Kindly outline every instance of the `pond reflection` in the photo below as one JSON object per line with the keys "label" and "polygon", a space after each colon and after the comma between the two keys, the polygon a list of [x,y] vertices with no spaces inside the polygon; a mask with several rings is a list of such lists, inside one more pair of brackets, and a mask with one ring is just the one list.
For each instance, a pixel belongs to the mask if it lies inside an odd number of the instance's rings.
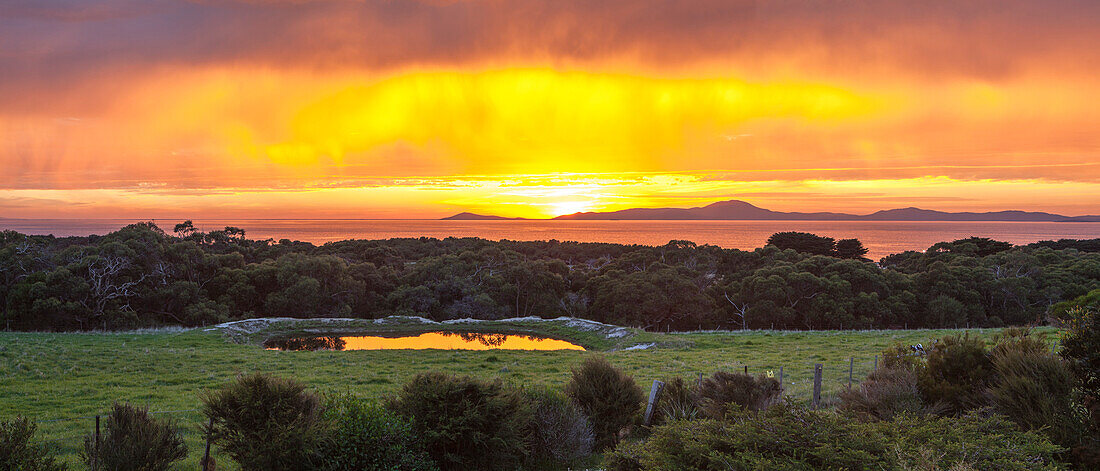
{"label": "pond reflection", "polygon": [[275,350],[365,350],[410,349],[481,350],[497,349],[516,350],[585,350],[581,346],[562,340],[526,335],[482,333],[429,332],[427,333],[404,336],[347,336],[343,337],[327,336],[270,339],[264,342],[264,348]]}

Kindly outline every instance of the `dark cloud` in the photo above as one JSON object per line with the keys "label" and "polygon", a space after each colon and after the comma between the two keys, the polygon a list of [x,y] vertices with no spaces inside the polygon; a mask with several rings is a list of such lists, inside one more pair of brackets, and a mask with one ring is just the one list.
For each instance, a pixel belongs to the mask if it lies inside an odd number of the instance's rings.
{"label": "dark cloud", "polygon": [[1089,73],[1099,62],[1100,26],[1100,3],[1092,0],[908,1],[701,0],[697,1],[645,0],[576,1],[554,0],[420,1],[217,1],[119,0],[100,2],[69,0],[11,0],[0,4],[0,98],[15,99],[28,88],[51,87],[61,89],[75,80],[100,77],[120,78],[162,65],[206,65],[380,69],[419,65],[460,66],[473,62],[481,64],[541,63],[580,64],[611,58],[634,61],[655,70],[706,60],[740,69],[784,68],[858,77],[862,74],[892,73],[927,78],[956,75],[995,79],[1017,73],[1038,62],[1068,73]]}

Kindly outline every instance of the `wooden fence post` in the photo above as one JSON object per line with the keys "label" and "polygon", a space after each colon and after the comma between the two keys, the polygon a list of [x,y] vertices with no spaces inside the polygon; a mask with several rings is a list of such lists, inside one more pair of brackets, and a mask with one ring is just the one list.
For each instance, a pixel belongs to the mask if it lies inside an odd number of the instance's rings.
{"label": "wooden fence post", "polygon": [[784,382],[784,367],[780,365],[779,372],[779,382],[782,388],[785,389]]}
{"label": "wooden fence post", "polygon": [[91,467],[92,471],[96,471],[98,468],[98,459],[100,447],[100,416],[96,414],[95,419],[95,431],[94,454],[92,460]]}
{"label": "wooden fence post", "polygon": [[854,357],[850,357],[849,379],[848,384],[848,389],[850,390],[852,386],[853,381],[854,365]]}
{"label": "wooden fence post", "polygon": [[698,375],[698,379],[697,386],[701,386],[703,379],[704,376],[702,372],[699,372]]}
{"label": "wooden fence post", "polygon": [[204,456],[202,460],[202,471],[213,471],[210,467],[210,454],[212,434],[213,424],[213,419],[211,416],[209,423],[208,429],[206,435],[206,442]]}
{"label": "wooden fence post", "polygon": [[821,399],[821,393],[822,373],[823,365],[819,363],[814,365],[814,379],[812,403],[813,410],[817,410],[819,408]]}
{"label": "wooden fence post", "polygon": [[646,426],[650,425],[653,417],[659,396],[665,384],[658,380],[654,380],[651,390],[643,422]]}
{"label": "wooden fence post", "polygon": [[748,375],[748,367],[746,364],[744,367],[744,374]]}
{"label": "wooden fence post", "polygon": [[878,361],[878,355],[875,355],[874,362],[874,371],[877,371]]}

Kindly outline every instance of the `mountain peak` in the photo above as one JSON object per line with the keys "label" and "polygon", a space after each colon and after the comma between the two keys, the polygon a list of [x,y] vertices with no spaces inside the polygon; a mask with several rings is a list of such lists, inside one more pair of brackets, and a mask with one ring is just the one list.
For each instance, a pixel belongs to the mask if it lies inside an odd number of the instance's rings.
{"label": "mountain peak", "polygon": [[[555,217],[554,220],[746,220],[839,221],[1005,221],[1028,222],[1100,222],[1100,216],[1066,216],[1042,212],[1028,212],[1016,210],[988,212],[948,212],[911,207],[883,210],[863,215],[829,212],[783,212],[768,210],[740,200],[727,200],[712,203],[702,207],[684,208],[637,208],[607,212],[582,212]],[[465,212],[443,219],[456,220],[497,220],[524,219],[481,215]]]}

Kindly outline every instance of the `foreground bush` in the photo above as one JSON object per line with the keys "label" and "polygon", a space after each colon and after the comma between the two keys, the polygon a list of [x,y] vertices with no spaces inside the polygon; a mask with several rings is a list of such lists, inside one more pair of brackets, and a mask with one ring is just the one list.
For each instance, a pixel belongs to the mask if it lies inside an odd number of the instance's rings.
{"label": "foreground bush", "polygon": [[177,426],[174,422],[155,419],[148,413],[148,409],[125,404],[115,403],[110,414],[106,418],[103,433],[97,448],[94,434],[87,435],[84,439],[81,457],[90,468],[101,469],[116,471],[162,471],[171,468],[172,464],[187,457],[187,450]]}
{"label": "foreground bush", "polygon": [[782,387],[776,379],[766,377],[762,375],[756,377],[741,373],[717,372],[701,383],[698,392],[698,401],[701,409],[709,418],[722,419],[729,413],[747,410],[758,411],[766,409],[780,399],[782,392]]}
{"label": "foreground bush", "polygon": [[923,415],[927,410],[918,389],[916,373],[909,368],[881,368],[873,372],[856,388],[840,391],[840,409],[850,413],[862,420],[890,420],[901,414]]}
{"label": "foreground bush", "polygon": [[984,392],[993,374],[993,367],[982,340],[967,336],[946,336],[936,343],[928,354],[926,364],[918,371],[918,385],[923,398],[927,404],[934,404],[949,413],[958,414],[985,404]]}
{"label": "foreground bush", "polygon": [[895,343],[881,352],[882,360],[880,368],[884,369],[907,370],[917,372],[923,368],[923,353],[916,351],[910,346],[899,343]]}
{"label": "foreground bush", "polygon": [[653,420],[655,424],[663,424],[678,420],[691,420],[700,417],[700,412],[696,388],[692,386],[682,378],[676,377],[665,382],[665,386],[659,398],[657,409]]}
{"label": "foreground bush", "polygon": [[1060,313],[1060,319],[1066,329],[1059,355],[1066,360],[1080,383],[1080,400],[1085,418],[1090,430],[1072,450],[1075,462],[1083,469],[1100,469],[1100,290],[1095,290],[1070,302],[1055,305],[1055,311]]}
{"label": "foreground bush", "polygon": [[1013,423],[999,416],[971,414],[960,417],[901,417],[892,421],[861,423],[829,411],[811,411],[788,403],[774,407],[761,414],[744,413],[731,415],[727,421],[712,420],[680,421],[653,428],[651,437],[641,443],[625,443],[606,455],[604,465],[608,471],[673,470],[812,470],[823,469],[866,470],[1034,470],[1061,469],[1054,457],[1061,450],[1040,433],[1020,431]]}
{"label": "foreground bush", "polygon": [[332,398],[326,402],[323,415],[325,421],[331,425],[329,432],[320,442],[315,463],[318,470],[325,471],[360,470],[365,471],[428,471],[435,470],[436,466],[427,454],[425,446],[413,430],[410,422],[379,405],[349,395]]}
{"label": "foreground bush", "polygon": [[850,421],[830,412],[816,412],[784,403],[759,414],[745,413],[730,415],[728,422],[709,419],[675,422],[653,428],[652,434],[643,444],[622,446],[605,456],[604,466],[610,471],[653,470],[690,470],[827,469],[881,469],[889,467],[888,446],[878,435],[866,434],[865,425]]}
{"label": "foreground bush", "polygon": [[1088,434],[1083,422],[1076,419],[1072,398],[1077,380],[1065,361],[1046,350],[1026,349],[997,349],[992,357],[997,379],[988,391],[991,406],[1027,430],[1044,430],[1058,444],[1073,445],[1082,434]]}
{"label": "foreground bush", "polygon": [[1055,458],[1063,449],[1052,443],[1049,438],[1038,432],[1021,430],[1012,422],[1001,416],[982,411],[976,411],[959,417],[901,417],[894,421],[866,424],[867,434],[882,436],[896,452],[899,466],[903,469],[926,469],[911,467],[927,460],[926,456],[931,455],[933,464],[945,470],[955,467],[967,467],[977,470],[997,470],[1001,471],[1063,469]]}
{"label": "foreground bush", "polygon": [[46,447],[33,443],[33,439],[37,428],[35,423],[24,417],[16,417],[8,421],[0,421],[0,470],[37,471],[62,471],[66,469],[65,465],[57,462]]}
{"label": "foreground bush", "polygon": [[310,463],[310,455],[319,438],[323,435],[322,409],[318,397],[306,390],[304,385],[295,381],[261,374],[243,376],[218,390],[208,391],[201,395],[204,414],[212,420],[211,434],[215,443],[240,465],[243,471],[302,470],[313,469]]}
{"label": "foreground bush", "polygon": [[429,454],[443,470],[488,469],[515,469],[527,453],[525,431],[530,419],[529,411],[525,406],[522,394],[497,382],[486,382],[468,377],[458,377],[436,372],[421,374],[405,385],[389,405],[390,409],[410,420],[414,431],[424,442]]}
{"label": "foreground bush", "polygon": [[532,404],[531,430],[530,434],[532,446],[530,448],[532,457],[538,460],[563,462],[568,463],[590,455],[595,441],[592,425],[579,407],[559,391],[545,390],[535,390],[527,394],[528,402]]}
{"label": "foreground bush", "polygon": [[595,434],[597,449],[603,449],[617,444],[619,434],[623,429],[637,421],[645,400],[644,394],[631,377],[613,366],[605,358],[593,356],[587,359],[578,367],[572,369],[572,377],[566,388],[566,393],[591,420]]}

